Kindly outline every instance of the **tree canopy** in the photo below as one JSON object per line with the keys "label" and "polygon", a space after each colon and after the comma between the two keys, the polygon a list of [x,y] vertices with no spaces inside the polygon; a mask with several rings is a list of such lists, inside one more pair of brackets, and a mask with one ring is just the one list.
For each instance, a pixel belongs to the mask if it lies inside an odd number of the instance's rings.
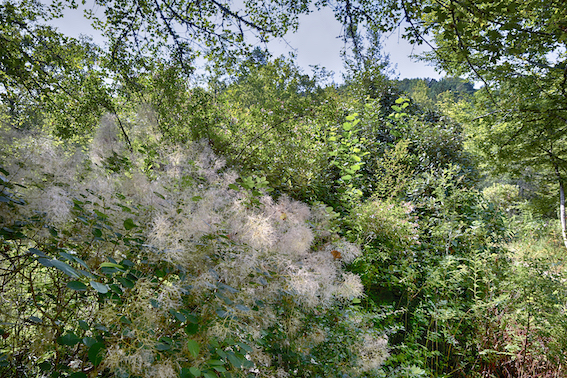
{"label": "tree canopy", "polygon": [[[557,230],[566,228],[564,206],[566,89],[564,8],[559,2],[477,1],[321,1],[275,0],[266,2],[94,0],[101,12],[85,14],[106,37],[107,46],[65,36],[48,24],[76,2],[4,1],[0,6],[0,312],[0,376],[69,378],[398,377],[553,377],[565,376],[567,335],[567,253]],[[296,29],[300,15],[328,6],[343,25],[345,81],[340,85],[330,82],[324,68],[307,73],[291,57],[275,57],[257,44]],[[381,48],[382,34],[403,24],[406,38],[417,43],[432,40],[434,50],[424,56],[454,76],[441,79],[395,80],[388,56]],[[196,54],[204,55],[209,69],[201,79],[194,70]]]}

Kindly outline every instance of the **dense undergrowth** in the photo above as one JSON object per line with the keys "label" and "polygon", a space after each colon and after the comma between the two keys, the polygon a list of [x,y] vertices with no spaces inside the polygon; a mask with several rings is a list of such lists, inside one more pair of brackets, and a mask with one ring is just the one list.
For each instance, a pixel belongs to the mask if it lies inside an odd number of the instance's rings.
{"label": "dense undergrowth", "polygon": [[0,315],[0,377],[231,377],[564,377],[567,339],[565,252],[557,232],[557,221],[538,205],[546,196],[520,195],[521,182],[486,176],[464,145],[463,127],[434,108],[424,108],[383,78],[373,82],[373,97],[360,95],[361,86],[321,87],[316,78],[301,74],[292,63],[282,60],[249,65],[239,79],[218,84],[218,93],[200,88],[188,88],[171,70],[141,78],[136,94],[118,99],[124,112],[100,118],[95,133],[60,139],[49,122],[17,131],[14,117],[3,118],[0,152],[0,280],[2,300]]}

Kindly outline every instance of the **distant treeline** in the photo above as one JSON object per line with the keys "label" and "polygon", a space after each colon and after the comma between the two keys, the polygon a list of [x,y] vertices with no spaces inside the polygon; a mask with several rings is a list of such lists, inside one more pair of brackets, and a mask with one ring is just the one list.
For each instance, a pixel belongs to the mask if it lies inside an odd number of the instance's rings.
{"label": "distant treeline", "polygon": [[460,78],[447,77],[439,80],[429,78],[421,79],[405,79],[397,81],[397,87],[401,90],[411,95],[417,91],[424,91],[427,97],[434,102],[437,102],[439,94],[450,91],[456,100],[474,94],[475,91],[474,84],[464,79]]}

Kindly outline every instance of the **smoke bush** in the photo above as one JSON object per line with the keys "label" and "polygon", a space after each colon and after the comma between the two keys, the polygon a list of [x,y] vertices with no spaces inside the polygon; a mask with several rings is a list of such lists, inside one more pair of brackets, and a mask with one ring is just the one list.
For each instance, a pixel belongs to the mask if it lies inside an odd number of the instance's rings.
{"label": "smoke bush", "polygon": [[[118,376],[169,377],[231,371],[237,374],[249,372],[264,376],[297,374],[273,352],[275,345],[266,340],[280,340],[282,348],[292,348],[308,362],[320,357],[310,354],[313,347],[327,341],[323,327],[312,327],[330,311],[335,314],[364,292],[359,276],[342,270],[360,254],[358,247],[337,237],[331,227],[333,214],[322,206],[311,207],[283,196],[276,200],[238,185],[238,174],[224,167],[224,160],[214,155],[207,145],[196,143],[159,149],[154,168],[138,166],[143,158],[124,150],[112,123],[106,118],[86,154],[70,154],[45,137],[36,143],[24,135],[13,144],[9,155],[3,149],[1,159],[11,179],[26,184],[17,189],[23,205],[0,203],[1,225],[7,229],[0,240],[5,253],[1,260],[3,301],[0,322],[11,325],[6,342],[13,343],[12,351],[3,357],[13,371],[28,371],[111,372]],[[366,340],[353,323],[344,336],[353,340]],[[338,375],[357,368],[356,356],[336,371]],[[376,366],[382,362],[361,349],[359,355]],[[281,328],[288,338],[279,339],[272,333]],[[305,363],[301,369],[313,369],[316,364]],[[386,343],[380,349],[387,353]],[[58,296],[43,295],[52,292]]]}

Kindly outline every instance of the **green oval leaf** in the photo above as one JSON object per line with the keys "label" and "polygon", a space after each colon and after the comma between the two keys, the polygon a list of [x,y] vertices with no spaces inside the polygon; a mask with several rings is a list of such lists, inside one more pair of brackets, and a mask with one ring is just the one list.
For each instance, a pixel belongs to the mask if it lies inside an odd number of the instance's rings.
{"label": "green oval leaf", "polygon": [[161,342],[163,343],[160,343],[156,344],[156,349],[159,351],[164,351],[169,350],[171,349],[171,345]]}
{"label": "green oval leaf", "polygon": [[97,343],[96,343],[90,347],[88,353],[88,357],[91,362],[94,366],[98,366],[102,361],[104,357],[104,344],[99,342]]}
{"label": "green oval leaf", "polygon": [[73,333],[70,332],[56,339],[58,344],[72,346],[77,344],[77,343],[81,342],[81,338],[80,338]]}
{"label": "green oval leaf", "polygon": [[133,288],[134,286],[134,282],[123,277],[117,277],[117,280],[121,283],[123,287],[128,288]]}
{"label": "green oval leaf", "polygon": [[53,267],[52,260],[47,258],[38,258],[37,261],[41,264],[46,267]]}
{"label": "green oval leaf", "polygon": [[195,358],[199,355],[200,350],[200,346],[199,345],[196,341],[192,340],[189,340],[187,343],[187,347],[192,356]]}
{"label": "green oval leaf", "polygon": [[67,287],[73,290],[78,291],[85,291],[89,288],[86,285],[79,281],[71,281],[67,283]]}
{"label": "green oval leaf", "polygon": [[237,309],[241,311],[246,312],[250,311],[250,310],[247,306],[239,304],[235,305],[234,307]]}
{"label": "green oval leaf", "polygon": [[27,251],[29,252],[43,258],[47,258],[47,255],[46,255],[42,252],[35,248],[31,248]]}
{"label": "green oval leaf", "polygon": [[59,252],[60,256],[70,261],[74,261],[78,263],[86,269],[90,269],[89,268],[83,260],[78,257],[68,253],[64,252]]}
{"label": "green oval leaf", "polygon": [[122,269],[123,271],[124,267],[122,265],[114,263],[108,262],[104,262],[100,264],[101,269],[102,268],[113,268]]}
{"label": "green oval leaf", "polygon": [[197,333],[199,329],[199,328],[198,324],[194,324],[190,323],[185,328],[185,332],[189,335],[193,335]]}
{"label": "green oval leaf", "polygon": [[69,265],[68,264],[58,260],[53,259],[51,262],[52,266],[60,270],[72,278],[80,278],[80,273]]}
{"label": "green oval leaf", "polygon": [[43,322],[42,319],[35,316],[31,316],[27,319],[30,321],[34,323],[39,324]]}
{"label": "green oval leaf", "polygon": [[242,363],[240,359],[235,356],[234,353],[229,353],[228,355],[228,359],[232,365],[236,368],[240,369],[242,367]]}
{"label": "green oval leaf", "polygon": [[109,287],[105,284],[100,283],[96,281],[90,281],[90,285],[98,292],[102,294],[106,294],[109,291]]}
{"label": "green oval leaf", "polygon": [[199,377],[201,376],[201,372],[199,368],[195,367],[190,367],[189,370],[191,374],[195,377]]}
{"label": "green oval leaf", "polygon": [[137,226],[131,218],[127,218],[123,223],[124,227],[126,230],[130,230],[136,227],[138,227]]}
{"label": "green oval leaf", "polygon": [[84,337],[82,340],[83,344],[88,347],[90,348],[91,347],[97,343],[96,339],[92,337]]}
{"label": "green oval leaf", "polygon": [[171,308],[169,312],[177,319],[177,320],[181,322],[185,322],[186,320],[186,319],[185,315],[172,309]]}
{"label": "green oval leaf", "polygon": [[89,330],[90,328],[88,324],[88,323],[83,320],[79,320],[78,322],[79,326],[82,330]]}

